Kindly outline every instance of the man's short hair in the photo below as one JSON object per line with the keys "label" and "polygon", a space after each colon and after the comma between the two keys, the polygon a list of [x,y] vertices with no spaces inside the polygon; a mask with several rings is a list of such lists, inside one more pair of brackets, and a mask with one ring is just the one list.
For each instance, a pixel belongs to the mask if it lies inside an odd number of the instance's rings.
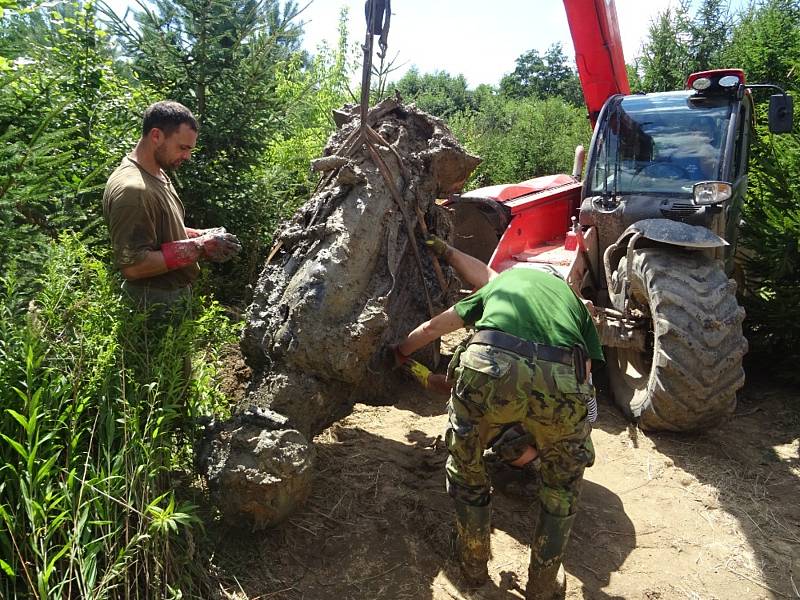
{"label": "man's short hair", "polygon": [[142,130],[142,137],[146,136],[153,128],[158,128],[167,136],[171,135],[179,128],[181,124],[186,123],[190,128],[196,132],[198,131],[198,123],[191,111],[183,105],[174,101],[161,101],[150,105],[144,112]]}

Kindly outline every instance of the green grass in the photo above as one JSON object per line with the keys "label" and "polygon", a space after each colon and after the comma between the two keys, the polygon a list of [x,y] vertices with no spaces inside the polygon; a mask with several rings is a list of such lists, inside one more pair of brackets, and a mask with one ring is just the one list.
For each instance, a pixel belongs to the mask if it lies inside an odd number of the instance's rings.
{"label": "green grass", "polygon": [[[220,346],[236,338],[235,328],[225,319],[219,306],[197,299],[178,314],[156,321],[130,309],[119,297],[119,280],[77,240],[65,236],[53,247],[33,298],[23,296],[13,271],[0,280],[0,502],[0,598],[122,598],[203,596],[203,580],[196,577],[193,530],[200,524],[195,506],[179,499],[174,489],[191,479],[191,447],[194,416],[226,410],[226,401],[214,384]],[[193,358],[193,377],[187,378],[184,366],[184,356]]]}

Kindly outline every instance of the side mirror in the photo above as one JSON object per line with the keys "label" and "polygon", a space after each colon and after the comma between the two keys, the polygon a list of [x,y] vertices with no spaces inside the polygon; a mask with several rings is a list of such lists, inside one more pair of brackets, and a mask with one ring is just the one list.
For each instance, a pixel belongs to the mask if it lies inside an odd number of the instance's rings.
{"label": "side mirror", "polygon": [[793,98],[787,94],[776,94],[770,96],[769,111],[768,119],[770,132],[775,134],[788,133],[792,133],[793,121]]}

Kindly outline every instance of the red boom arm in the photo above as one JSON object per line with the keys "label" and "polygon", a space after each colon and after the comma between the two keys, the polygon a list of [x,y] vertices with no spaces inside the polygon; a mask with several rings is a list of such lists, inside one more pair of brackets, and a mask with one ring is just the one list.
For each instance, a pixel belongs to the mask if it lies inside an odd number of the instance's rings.
{"label": "red boom arm", "polygon": [[606,100],[614,94],[630,94],[629,86],[618,25],[614,0],[563,0],[575,49],[578,71],[592,127],[594,127],[600,111]]}

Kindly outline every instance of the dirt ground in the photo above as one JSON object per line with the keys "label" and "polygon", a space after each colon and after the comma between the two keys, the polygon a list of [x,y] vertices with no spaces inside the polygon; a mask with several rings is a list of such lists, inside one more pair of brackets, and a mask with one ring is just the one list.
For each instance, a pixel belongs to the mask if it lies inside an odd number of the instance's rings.
{"label": "dirt ground", "polygon": [[[601,398],[601,415],[592,434],[597,453],[596,464],[586,472],[581,504],[565,560],[569,599],[723,599],[800,598],[800,417],[796,392],[751,380],[741,395],[736,415],[723,426],[701,435],[646,434],[628,425],[616,409]],[[280,527],[261,532],[239,531],[218,524],[211,531],[217,550],[213,558],[223,598],[254,599],[502,599],[522,598],[527,575],[528,543],[537,514],[535,482],[519,480],[515,473],[499,471],[494,476],[491,582],[475,592],[464,592],[456,565],[450,558],[451,502],[444,489],[445,452],[440,439],[446,424],[445,399],[412,390],[397,396],[395,406],[357,406],[354,412],[316,437],[318,475],[310,501]]]}

